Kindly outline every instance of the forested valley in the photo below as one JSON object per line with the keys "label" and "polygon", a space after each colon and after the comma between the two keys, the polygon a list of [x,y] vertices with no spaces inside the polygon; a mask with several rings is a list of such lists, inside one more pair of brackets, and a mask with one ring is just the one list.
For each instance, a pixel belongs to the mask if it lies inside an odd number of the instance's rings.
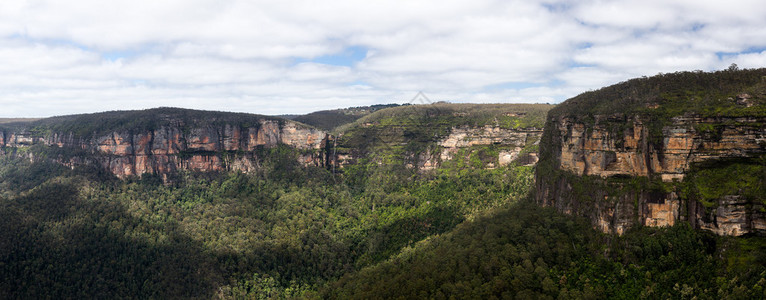
{"label": "forested valley", "polygon": [[2,298],[110,298],[115,296],[140,298],[286,296],[310,296],[341,275],[376,264],[429,236],[445,232],[487,210],[514,202],[528,193],[533,174],[532,167],[517,167],[489,170],[441,170],[435,174],[420,175],[404,168],[368,168],[361,166],[344,174],[333,174],[325,168],[300,166],[288,146],[272,149],[259,172],[254,174],[230,173],[212,173],[180,174],[175,183],[166,186],[156,177],[148,175],[130,180],[119,180],[95,169],[77,168],[73,170],[51,162],[34,162],[9,156],[3,158],[0,182],[2,188],[0,266]]}
{"label": "forested valley", "polygon": [[[749,299],[766,297],[766,241],[759,236],[723,237],[691,228],[685,223],[663,228],[637,227],[620,236],[595,231],[588,221],[534,204],[534,166],[515,163],[486,169],[484,159],[498,156],[498,145],[477,146],[432,170],[422,171],[395,159],[412,146],[393,139],[389,148],[339,169],[300,164],[298,150],[287,146],[260,149],[259,168],[253,172],[179,172],[169,180],[150,174],[120,179],[95,165],[66,166],[40,157],[46,152],[20,148],[3,152],[0,164],[0,299],[130,298],[151,299],[197,298],[250,299],[432,299],[694,299]],[[434,135],[434,127],[419,128],[421,134]],[[508,127],[520,123],[508,118]],[[487,118],[488,122],[498,123],[498,118]],[[536,151],[534,144],[523,151]],[[29,153],[39,155],[30,161]]]}
{"label": "forested valley", "polygon": [[761,238],[725,238],[694,230],[685,225],[659,229],[642,228],[618,237],[597,233],[584,222],[525,201],[532,185],[532,167],[511,166],[492,170],[444,168],[426,176],[395,168],[356,169],[355,181],[327,170],[296,165],[289,149],[274,149],[262,172],[255,174],[183,174],[175,184],[167,186],[150,176],[123,182],[91,169],[69,169],[52,163],[34,163],[9,157],[3,158],[0,245],[1,298],[14,298],[341,298],[573,298],[752,298],[764,297],[766,246]]}

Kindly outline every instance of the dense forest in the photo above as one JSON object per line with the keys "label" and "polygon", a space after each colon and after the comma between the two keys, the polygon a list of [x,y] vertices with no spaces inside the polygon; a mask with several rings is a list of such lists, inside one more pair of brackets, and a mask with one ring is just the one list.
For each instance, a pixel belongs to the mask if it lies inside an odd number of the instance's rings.
{"label": "dense forest", "polygon": [[[53,161],[0,153],[0,298],[205,298],[264,299],[304,298],[357,299],[384,298],[461,298],[622,299],[651,298],[745,299],[766,297],[766,241],[761,237],[723,238],[682,225],[668,228],[637,228],[621,236],[604,235],[592,229],[587,222],[532,203],[534,167],[513,164],[488,170],[481,161],[486,152],[496,156],[494,144],[425,172],[409,167],[401,160],[372,159],[398,156],[404,151],[420,150],[402,144],[400,138],[424,136],[428,143],[445,128],[463,123],[478,126],[490,124],[512,128],[542,126],[547,107],[531,107],[522,114],[497,116],[489,106],[437,106],[406,106],[381,110],[359,119],[346,129],[348,140],[364,143],[365,139],[352,139],[370,133],[361,129],[390,124],[418,125],[424,115],[435,125],[398,131],[387,146],[368,148],[371,158],[337,170],[299,164],[299,151],[286,146],[263,149],[257,172],[181,173],[170,183],[150,174],[121,180],[94,166],[65,167]],[[89,132],[99,123],[95,115],[81,115]],[[39,126],[57,126],[39,121]]]}
{"label": "dense forest", "polygon": [[593,231],[587,222],[557,213],[553,209],[540,207],[528,201],[522,201],[493,211],[471,222],[464,222],[451,232],[425,240],[405,249],[385,262],[344,276],[325,290],[324,297],[336,299],[384,299],[393,298],[422,299],[426,298],[489,299],[750,299],[766,297],[763,287],[766,282],[766,244],[760,237],[726,238],[695,230],[685,224],[662,228],[642,228],[630,231],[622,236],[610,236]]}
{"label": "dense forest", "polygon": [[733,66],[728,69],[714,72],[690,71],[661,74],[654,76],[637,78],[599,89],[583,93],[566,101],[566,105],[558,106],[550,111],[551,116],[564,116],[575,117],[582,120],[598,115],[620,114],[629,115],[645,115],[660,120],[689,113],[693,113],[705,116],[766,116],[763,106],[766,102],[766,68],[756,69],[739,69]]}
{"label": "dense forest", "polygon": [[514,296],[525,298],[715,298],[747,299],[766,296],[762,287],[766,284],[766,244],[760,237],[732,238],[719,237],[681,225],[664,229],[640,228],[619,237],[599,234],[582,221],[524,201],[531,188],[532,168],[512,166],[493,170],[474,169],[444,170],[424,176],[401,169],[376,170],[355,187],[343,183],[349,180],[320,168],[308,168],[288,163],[289,149],[275,150],[264,171],[257,174],[185,174],[183,181],[169,187],[149,176],[124,182],[84,169],[71,170],[57,165],[4,158],[1,176],[3,189],[0,224],[0,298],[102,298],[125,297],[152,298],[271,298],[298,297],[321,298],[505,298]]}
{"label": "dense forest", "polygon": [[118,180],[92,169],[70,169],[51,162],[33,162],[8,155],[2,159],[0,174],[2,224],[0,254],[1,298],[156,297],[160,298],[265,295],[299,296],[318,289],[341,275],[381,262],[402,249],[432,235],[446,232],[482,211],[512,202],[526,195],[531,184],[532,167],[513,167],[491,170],[478,169],[448,170],[427,174],[419,174],[403,166],[355,171],[353,180],[319,167],[305,167],[297,163],[297,152],[287,147],[270,149],[259,173],[182,174],[182,179],[172,185],[163,185],[159,178],[148,175],[130,180]]}

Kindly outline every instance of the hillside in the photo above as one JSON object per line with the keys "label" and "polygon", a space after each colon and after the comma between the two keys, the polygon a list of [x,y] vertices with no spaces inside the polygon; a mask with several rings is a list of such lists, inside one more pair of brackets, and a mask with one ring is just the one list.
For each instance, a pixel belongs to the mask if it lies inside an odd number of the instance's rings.
{"label": "hillside", "polygon": [[302,151],[298,158],[302,163],[323,166],[325,162],[324,151],[326,133],[306,125],[273,117],[249,114],[190,110],[173,108],[159,108],[139,111],[119,111],[48,118],[26,123],[16,123],[0,125],[0,147],[3,153],[14,155],[30,155],[54,160],[61,164],[70,166],[85,165],[98,165],[108,172],[120,178],[150,174],[161,176],[166,180],[183,171],[250,171],[256,169],[266,150],[285,145]]}
{"label": "hillside", "polygon": [[38,118],[0,118],[0,124],[15,123],[22,123],[35,121],[40,119]]}
{"label": "hillside", "polygon": [[355,122],[338,129],[343,131],[366,124],[379,124],[394,123],[415,124],[424,122],[439,126],[449,126],[466,125],[476,127],[488,125],[495,125],[507,128],[526,128],[535,127],[540,128],[544,123],[546,112],[554,106],[546,104],[469,104],[435,103],[420,105],[409,105],[377,111],[361,118]]}
{"label": "hillside", "polygon": [[468,164],[480,168],[493,168],[515,161],[532,165],[537,161],[536,148],[546,112],[552,105],[505,104],[485,105],[441,103],[437,104],[390,107],[386,105],[346,109],[345,112],[372,113],[352,123],[336,128],[339,132],[335,137],[310,126],[287,120],[259,115],[164,108],[139,111],[120,111],[48,118],[31,122],[0,125],[0,147],[5,154],[24,155],[30,148],[39,158],[48,158],[69,166],[88,164],[100,165],[108,172],[120,178],[153,174],[170,181],[176,173],[188,171],[238,171],[251,172],[258,168],[265,150],[284,145],[300,150],[298,160],[303,163],[335,170],[348,165],[361,166],[382,159],[390,159],[384,165],[427,170],[433,169],[444,163]]}
{"label": "hillside", "polygon": [[[536,162],[536,145],[542,130],[546,113],[553,106],[544,104],[460,104],[436,103],[436,104],[404,106],[382,110],[361,118],[355,122],[339,127],[339,137],[331,142],[336,146],[337,165],[357,165],[368,162],[395,162],[423,170],[431,169],[446,163],[469,164],[479,168],[499,166],[522,158],[529,163]],[[529,158],[528,153],[532,153],[533,157]]]}
{"label": "hillside", "polygon": [[[460,223],[523,198],[532,186],[533,167],[512,163],[491,167],[461,163],[438,165],[426,172],[404,164],[403,160],[332,167],[325,163],[330,152],[324,132],[290,121],[253,115],[166,109],[115,112],[53,118],[4,129],[0,155],[0,237],[5,242],[0,245],[0,298],[185,298],[314,297],[322,287],[345,274],[382,262],[406,247],[428,237],[450,231]],[[433,136],[406,136],[413,141],[432,140]],[[452,121],[459,128],[474,124]],[[382,148],[378,153],[396,154]]]}
{"label": "hillside", "polygon": [[127,131],[149,131],[158,129],[164,126],[178,125],[190,128],[199,127],[228,125],[250,127],[263,120],[278,121],[283,119],[261,115],[215,111],[207,111],[173,108],[156,108],[154,109],[127,111],[115,111],[87,114],[61,116],[41,119],[25,124],[30,131],[40,134],[59,132],[71,133],[80,138],[89,138],[114,132]]}
{"label": "hillside", "polygon": [[662,74],[650,77],[637,78],[581,94],[566,101],[551,111],[551,116],[564,116],[580,118],[591,118],[595,115],[608,115],[618,113],[629,115],[647,115],[656,116],[659,121],[688,113],[696,114],[703,117],[726,116],[765,116],[766,112],[763,107],[766,96],[766,69],[750,69],[738,70],[732,69],[715,72],[681,72]]}
{"label": "hillside", "polygon": [[[631,200],[652,199],[639,207],[673,207],[656,200],[673,192],[682,201],[691,195],[740,195],[749,202],[760,198],[760,167],[747,156],[761,148],[742,148],[737,159],[718,166],[698,165],[681,180],[663,181],[661,175],[614,174],[602,177],[588,172],[620,170],[586,168],[579,174],[556,164],[568,160],[550,155],[570,151],[569,144],[554,144],[571,132],[585,132],[587,116],[570,127],[555,122],[581,118],[549,105],[515,104],[479,105],[442,103],[384,108],[337,129],[336,135],[293,121],[257,115],[182,110],[168,108],[59,117],[2,126],[0,166],[0,298],[187,298],[258,299],[505,298],[624,298],[657,298],[740,299],[765,297],[766,274],[766,241],[750,232],[743,237],[718,236],[698,223],[675,222],[661,229],[632,222],[616,235],[601,233],[617,222],[602,224],[592,217],[619,211]],[[612,131],[620,119],[594,116],[594,127],[587,133],[599,136]],[[762,128],[744,122],[726,125],[722,139],[734,128]],[[549,198],[577,200],[570,210]],[[736,174],[750,174],[749,179],[729,186]],[[605,204],[601,193],[622,198]],[[583,148],[573,134],[571,152]],[[729,212],[725,207],[704,212]],[[622,145],[629,150],[632,144],[626,139]],[[662,128],[663,134],[681,132]]]}
{"label": "hillside", "polygon": [[303,115],[291,115],[287,118],[296,121],[313,126],[326,131],[334,132],[336,128],[346,124],[351,123],[365,116],[380,110],[388,108],[400,106],[399,104],[379,104],[368,106],[352,107],[340,109],[318,111]]}
{"label": "hillside", "polygon": [[576,219],[549,208],[542,208],[531,202],[522,201],[494,211],[470,222],[463,222],[451,232],[430,238],[405,249],[387,261],[344,276],[323,290],[322,297],[329,299],[385,299],[396,298],[419,299],[447,298],[468,299],[516,298],[531,299],[687,299],[752,299],[766,296],[762,287],[766,280],[766,245],[762,238],[742,238],[720,237],[682,225],[665,228],[649,228],[633,229],[618,237],[603,234],[593,230],[585,219]]}
{"label": "hillside", "polygon": [[[684,72],[632,80],[578,96],[550,110],[540,142],[540,159],[536,173],[536,200],[544,209],[523,202],[500,208],[474,220],[464,222],[452,231],[423,241],[378,264],[344,276],[323,291],[323,297],[338,299],[437,298],[612,299],[664,298],[731,299],[763,298],[766,281],[765,243],[763,237],[763,197],[766,185],[764,152],[765,70],[730,70],[716,73]],[[371,128],[385,123],[386,117],[373,115],[359,121]],[[374,131],[359,130],[369,141],[392,131],[384,127]],[[427,136],[444,136],[443,126],[436,124]],[[394,147],[402,142],[396,136],[379,145]],[[439,116],[437,112],[417,114]]]}
{"label": "hillside", "polygon": [[766,69],[750,70],[729,70],[710,73],[696,72],[682,72],[632,80],[578,96],[566,101],[550,111],[541,143],[541,160],[537,173],[538,203],[553,206],[564,212],[586,216],[602,231],[620,233],[634,226],[666,226],[682,222],[723,235],[766,234],[766,216],[763,212],[766,199]]}

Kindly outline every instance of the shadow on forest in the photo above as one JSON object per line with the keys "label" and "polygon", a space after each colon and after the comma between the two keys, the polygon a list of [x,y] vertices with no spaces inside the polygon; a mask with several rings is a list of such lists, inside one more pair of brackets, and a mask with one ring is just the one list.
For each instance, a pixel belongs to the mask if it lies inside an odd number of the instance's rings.
{"label": "shadow on forest", "polygon": [[[108,298],[119,297],[152,298],[212,298],[220,272],[215,272],[215,262],[205,256],[202,245],[171,228],[135,228],[148,225],[128,214],[119,204],[81,201],[76,185],[69,183],[53,183],[49,181],[17,198],[0,201],[0,298]],[[135,232],[151,233],[142,236]]]}
{"label": "shadow on forest", "polygon": [[368,264],[376,263],[384,260],[399,252],[404,247],[412,244],[434,234],[441,234],[453,228],[464,219],[454,207],[445,206],[430,208],[425,214],[398,219],[388,225],[382,227],[371,233],[366,242],[362,243],[362,246],[368,248],[361,251],[367,256],[363,263]]}

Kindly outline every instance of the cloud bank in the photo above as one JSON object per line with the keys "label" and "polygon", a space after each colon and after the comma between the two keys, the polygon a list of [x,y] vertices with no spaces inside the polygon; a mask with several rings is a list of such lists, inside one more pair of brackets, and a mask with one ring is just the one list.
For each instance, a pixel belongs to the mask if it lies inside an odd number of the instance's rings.
{"label": "cloud bank", "polygon": [[664,1],[648,0],[522,1],[518,0],[426,1],[346,1],[171,0],[163,1],[133,0],[96,1],[4,0],[0,7],[0,117],[38,117],[109,110],[140,109],[163,106],[270,114],[303,113],[322,109],[408,101],[420,90],[431,99],[458,102],[560,102],[577,94],[634,77],[684,70],[718,70],[734,63],[746,68],[766,67],[766,6],[759,1]]}

